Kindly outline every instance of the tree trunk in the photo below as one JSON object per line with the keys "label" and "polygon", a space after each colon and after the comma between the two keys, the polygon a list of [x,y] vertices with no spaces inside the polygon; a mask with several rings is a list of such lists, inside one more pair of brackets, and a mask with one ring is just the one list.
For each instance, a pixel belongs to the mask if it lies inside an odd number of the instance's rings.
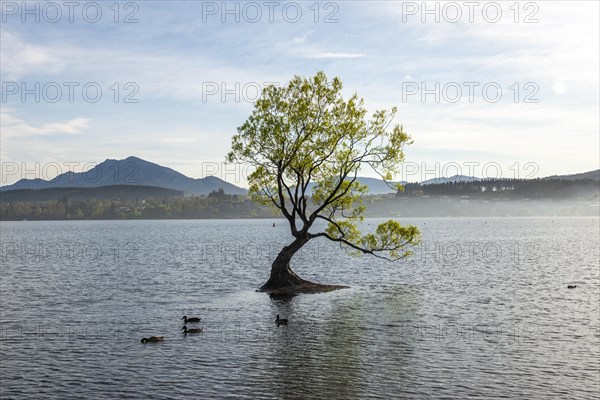
{"label": "tree trunk", "polygon": [[269,292],[275,291],[288,288],[292,289],[295,287],[307,285],[316,285],[313,283],[302,279],[291,270],[290,264],[290,260],[299,249],[307,243],[309,239],[305,237],[297,238],[290,244],[282,249],[272,264],[271,272],[269,280],[259,289],[260,291]]}
{"label": "tree trunk", "polygon": [[319,293],[346,288],[349,286],[320,284],[308,281],[301,278],[292,271],[290,267],[290,261],[296,252],[310,240],[308,235],[296,239],[289,245],[284,247],[273,262],[269,279],[258,291],[270,293],[272,295],[295,295],[299,293]]}

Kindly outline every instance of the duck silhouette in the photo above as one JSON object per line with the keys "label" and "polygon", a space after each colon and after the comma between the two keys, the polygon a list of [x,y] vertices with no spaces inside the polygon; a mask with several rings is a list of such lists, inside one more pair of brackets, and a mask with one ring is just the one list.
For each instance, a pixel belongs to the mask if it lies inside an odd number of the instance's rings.
{"label": "duck silhouette", "polygon": [[141,343],[145,343],[150,342],[152,343],[157,342],[164,341],[164,336],[152,336],[148,338],[143,338],[141,339]]}
{"label": "duck silhouette", "polygon": [[202,332],[202,328],[189,328],[188,330],[187,326],[184,325],[182,328],[183,332],[184,335],[197,333],[201,333]]}
{"label": "duck silhouette", "polygon": [[184,315],[181,319],[184,320],[184,324],[187,324],[188,322],[195,323],[200,322],[201,318],[196,317],[192,317],[188,318],[188,317]]}

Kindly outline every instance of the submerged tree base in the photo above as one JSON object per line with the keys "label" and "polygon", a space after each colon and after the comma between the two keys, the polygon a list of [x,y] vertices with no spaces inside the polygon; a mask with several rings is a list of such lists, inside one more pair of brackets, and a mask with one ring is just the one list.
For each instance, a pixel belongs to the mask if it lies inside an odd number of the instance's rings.
{"label": "submerged tree base", "polygon": [[260,292],[264,292],[269,294],[282,295],[310,294],[329,292],[335,290],[349,288],[349,286],[342,285],[338,285],[322,284],[305,281],[306,283],[299,285],[290,286],[274,287],[267,287],[264,285],[256,291]]}
{"label": "submerged tree base", "polygon": [[301,278],[293,272],[289,266],[289,263],[285,263],[283,267],[273,269],[269,280],[260,288],[256,291],[272,294],[283,295],[292,295],[304,293],[322,293],[340,289],[349,288],[349,286],[339,285],[320,284],[308,281]]}

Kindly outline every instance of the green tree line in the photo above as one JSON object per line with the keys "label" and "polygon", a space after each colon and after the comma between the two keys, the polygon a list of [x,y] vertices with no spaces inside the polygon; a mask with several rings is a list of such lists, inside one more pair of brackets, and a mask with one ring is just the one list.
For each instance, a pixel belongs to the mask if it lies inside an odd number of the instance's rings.
{"label": "green tree line", "polygon": [[0,203],[0,220],[78,220],[101,219],[180,219],[225,218],[272,217],[273,215],[268,208],[258,205],[244,196],[226,194],[221,190],[212,193],[205,197],[158,198],[140,199],[101,200],[70,200],[64,196],[55,201],[39,202],[27,202],[17,201]]}
{"label": "green tree line", "polygon": [[587,197],[597,198],[600,193],[600,182],[591,179],[581,180],[566,180],[552,179],[544,180],[538,179],[532,180],[510,179],[488,179],[488,180],[464,182],[452,182],[423,185],[416,183],[409,183],[404,186],[404,190],[396,192],[398,197],[409,196],[450,196],[465,195],[486,197],[492,195],[511,198],[532,198],[536,199],[547,198],[563,199],[577,197]]}

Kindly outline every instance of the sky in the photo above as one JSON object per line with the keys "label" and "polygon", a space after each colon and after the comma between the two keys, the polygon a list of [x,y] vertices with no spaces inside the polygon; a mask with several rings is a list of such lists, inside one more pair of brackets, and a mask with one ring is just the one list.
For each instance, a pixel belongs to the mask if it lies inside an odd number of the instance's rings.
{"label": "sky", "polygon": [[223,164],[236,130],[247,119],[262,87],[269,84],[284,85],[295,75],[311,76],[320,71],[343,80],[345,97],[357,92],[370,111],[398,107],[394,122],[403,125],[415,142],[405,149],[406,159],[396,180],[416,181],[457,174],[482,177],[531,178],[588,171],[600,168],[599,97],[599,1],[473,2],[329,1],[165,1],[29,2],[1,0],[0,58],[1,64],[0,155],[2,162],[2,186],[33,176],[49,180],[61,172],[85,170],[102,161],[136,156],[174,169],[196,179],[212,174],[244,187],[247,167]]}

